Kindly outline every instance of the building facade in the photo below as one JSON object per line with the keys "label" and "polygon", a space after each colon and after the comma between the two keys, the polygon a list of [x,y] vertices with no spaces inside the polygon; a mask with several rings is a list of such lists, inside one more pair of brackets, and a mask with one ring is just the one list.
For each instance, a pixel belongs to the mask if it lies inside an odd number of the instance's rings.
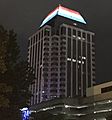
{"label": "building facade", "polygon": [[35,75],[36,79],[34,84],[30,86],[30,90],[32,91],[33,96],[31,99],[31,105],[56,98],[71,97],[82,96],[86,96],[86,88],[93,86],[95,79],[95,47],[94,38],[93,40],[94,33],[93,33],[88,30],[87,29],[87,25],[80,13],[61,6],[60,5],[54,10],[44,19],[37,32],[30,37],[29,36],[28,58],[28,63],[29,61],[31,67],[33,67],[35,71]]}
{"label": "building facade", "polygon": [[100,94],[94,96],[84,97],[67,98],[62,98],[46,101],[36,105],[32,106],[31,105],[30,111],[33,112],[37,113],[41,111],[46,112],[46,111],[52,113],[54,115],[60,115],[60,114],[64,115],[65,119],[66,120],[108,120],[108,118],[111,114],[112,116],[112,91],[111,91],[109,92],[108,92]]}
{"label": "building facade", "polygon": [[92,87],[87,88],[86,96],[88,97],[91,96],[99,95],[105,93],[112,92],[112,80],[108,81],[110,82],[101,83],[103,84],[96,85]]}

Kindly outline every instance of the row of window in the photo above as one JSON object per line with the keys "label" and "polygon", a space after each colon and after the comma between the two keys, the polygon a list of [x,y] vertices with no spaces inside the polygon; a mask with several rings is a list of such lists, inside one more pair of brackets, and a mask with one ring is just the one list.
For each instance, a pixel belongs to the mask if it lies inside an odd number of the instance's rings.
{"label": "row of window", "polygon": [[[90,34],[85,32],[77,31],[75,29],[67,28],[63,26],[63,27],[61,27],[61,35],[68,35],[68,36],[72,36],[73,34],[75,36],[81,37],[86,39],[86,37],[88,42],[90,42],[91,40],[92,39],[93,42],[93,35]],[[91,38],[92,37],[92,38]]]}
{"label": "row of window", "polygon": [[[52,42],[51,45],[54,46],[58,46],[59,44],[58,42]],[[44,46],[49,46],[49,42],[44,42]],[[62,41],[63,42],[60,42],[60,45],[66,45],[66,42]]]}
{"label": "row of window", "polygon": [[108,87],[101,88],[101,93],[104,93],[112,91],[112,86],[108,86]]}
{"label": "row of window", "polygon": [[[53,57],[52,56],[51,61],[58,61],[60,59],[57,57]],[[64,57],[60,57],[61,62],[62,61],[66,60],[66,57],[62,56]],[[44,61],[48,61],[50,59],[48,57],[44,57],[43,59]],[[45,56],[48,56],[50,54],[48,53],[44,53]],[[55,53],[55,55],[56,55],[56,54]]]}
{"label": "row of window", "polygon": [[37,34],[31,37],[31,39],[29,41],[28,46],[31,45],[32,45],[38,41],[39,40],[43,38],[43,36],[50,36],[50,29],[49,28],[45,28],[45,29],[41,31]]}
{"label": "row of window", "polygon": [[[58,68],[54,67],[50,69],[52,70],[50,71],[58,71]],[[49,68],[45,67],[44,66],[43,71],[49,71]],[[60,70],[61,71],[65,70],[66,68],[65,67],[61,67]]]}
{"label": "row of window", "polygon": [[[59,54],[56,50],[55,52],[52,52],[51,55],[54,56],[58,56]],[[66,52],[65,51],[61,51],[60,54],[60,55],[66,55]]]}
{"label": "row of window", "polygon": [[[58,82],[58,79],[54,78],[49,81],[53,82]],[[60,78],[60,83],[61,81],[64,82],[65,80],[65,78]],[[48,82],[48,79],[44,79],[44,82]]]}
{"label": "row of window", "polygon": [[[54,95],[50,95],[50,98],[55,98],[59,97],[60,98],[64,98],[66,96],[64,95],[58,95],[60,96]],[[46,99],[47,101],[49,97],[46,95],[41,96],[43,97],[43,101],[44,100]],[[63,108],[57,108],[61,110]]]}
{"label": "row of window", "polygon": [[[53,47],[52,46],[51,51],[58,51],[58,47]],[[66,50],[66,47],[62,46],[61,48],[60,46],[60,50]],[[49,51],[49,48],[48,47],[44,47],[44,51]]]}
{"label": "row of window", "polygon": [[[92,39],[93,42],[93,35],[90,34],[85,32],[77,31],[74,29],[73,28],[73,32],[71,28],[68,28],[68,29],[65,27],[61,27],[61,34],[64,35],[68,34],[68,36],[72,36],[72,35],[84,38],[87,38],[87,40],[89,43]],[[31,45],[32,45],[38,41],[39,40],[43,38],[43,36],[50,36],[50,30],[47,28],[43,30],[37,34],[32,37],[31,38],[28,42],[28,46]],[[58,39],[59,38],[55,37],[51,40],[55,41],[53,40],[57,41]],[[49,38],[46,38],[43,40],[48,41],[49,41]]]}
{"label": "row of window", "polygon": [[[53,89],[49,91],[52,93],[57,93],[58,91],[54,89],[53,91]],[[65,92],[65,90],[63,89],[59,89],[60,92]]]}
{"label": "row of window", "polygon": [[[58,73],[51,73],[51,76],[58,76]],[[66,73],[62,72],[61,71],[60,76],[65,76],[65,74]],[[43,73],[44,78],[45,77],[48,76],[48,73]]]}
{"label": "row of window", "polygon": [[[58,66],[59,63],[57,62],[53,62],[55,61],[51,62],[51,66],[55,66],[53,65]],[[66,64],[66,62],[60,62],[60,66],[65,66]],[[48,62],[44,62],[43,65],[44,66],[49,66],[49,63]]]}

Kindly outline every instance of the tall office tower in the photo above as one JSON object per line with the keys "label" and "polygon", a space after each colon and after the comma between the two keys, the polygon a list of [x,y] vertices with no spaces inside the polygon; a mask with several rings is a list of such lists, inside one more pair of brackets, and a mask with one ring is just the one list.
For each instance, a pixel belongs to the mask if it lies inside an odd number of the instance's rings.
{"label": "tall office tower", "polygon": [[29,44],[28,53],[29,53],[28,57],[28,61],[30,64],[35,70],[35,78],[36,76],[35,84],[31,85],[30,89],[31,89],[33,95],[34,95],[31,100],[31,105],[34,104],[59,97],[66,97],[85,96],[86,94],[86,88],[93,86],[93,85],[95,78],[95,47],[93,37],[94,35],[95,34],[87,30],[87,25],[80,13],[70,9],[64,7],[60,5],[56,8],[56,9],[51,12],[43,21],[38,30],[38,31],[29,38]]}

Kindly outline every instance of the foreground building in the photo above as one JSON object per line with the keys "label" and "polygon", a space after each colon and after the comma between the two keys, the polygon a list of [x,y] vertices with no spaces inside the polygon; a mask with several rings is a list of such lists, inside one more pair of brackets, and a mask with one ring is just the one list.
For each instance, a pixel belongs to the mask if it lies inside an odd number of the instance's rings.
{"label": "foreground building", "polygon": [[41,103],[35,106],[31,106],[30,110],[33,112],[37,112],[37,113],[41,111],[48,111],[55,115],[61,114],[65,115],[66,120],[107,120],[108,116],[112,115],[112,81],[110,82],[109,82],[94,86],[87,89],[87,97],[83,97],[69,98],[65,98],[61,99],[61,98],[48,101],[44,102]]}
{"label": "foreground building", "polygon": [[28,57],[28,61],[30,64],[35,70],[35,78],[36,76],[35,83],[29,88],[32,92],[33,96],[31,99],[31,105],[38,104],[38,103],[56,98],[62,98],[66,97],[70,98],[74,98],[77,96],[86,96],[86,88],[93,86],[95,79],[95,49],[94,38],[93,40],[94,33],[88,31],[86,22],[79,12],[63,7],[60,4],[56,9],[51,12],[43,21],[38,30],[38,31],[29,38]]}

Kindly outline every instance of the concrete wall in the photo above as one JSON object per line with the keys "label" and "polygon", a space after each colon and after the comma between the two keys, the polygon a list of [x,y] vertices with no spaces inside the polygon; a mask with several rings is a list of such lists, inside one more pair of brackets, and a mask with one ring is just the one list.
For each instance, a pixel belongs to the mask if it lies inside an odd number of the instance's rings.
{"label": "concrete wall", "polygon": [[88,88],[87,87],[86,94],[87,96],[91,96],[101,94],[101,89],[107,87],[112,86],[112,81],[111,81],[109,82],[108,82],[101,84]]}

